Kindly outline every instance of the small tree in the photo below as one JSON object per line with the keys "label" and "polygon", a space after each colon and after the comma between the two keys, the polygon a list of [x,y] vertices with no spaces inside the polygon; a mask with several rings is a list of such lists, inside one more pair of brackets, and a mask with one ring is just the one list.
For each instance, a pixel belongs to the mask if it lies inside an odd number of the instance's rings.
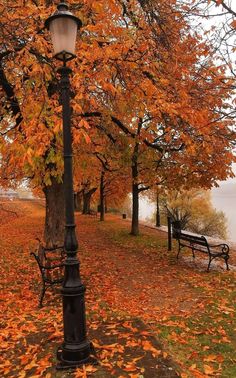
{"label": "small tree", "polygon": [[191,189],[193,190],[172,191],[167,193],[166,197],[162,199],[162,205],[166,210],[168,216],[169,214],[174,221],[180,221],[181,227],[183,229],[188,229],[188,230],[196,233],[215,237],[226,238],[227,234],[227,224],[225,215],[222,211],[218,211],[212,206],[210,194],[211,192],[197,189]]}
{"label": "small tree", "polygon": [[210,192],[204,192],[204,195],[200,198],[195,199],[193,202],[191,217],[189,222],[187,226],[189,230],[196,233],[215,237],[219,237],[223,239],[227,238],[227,221],[224,212],[218,211],[212,206],[210,198]]}

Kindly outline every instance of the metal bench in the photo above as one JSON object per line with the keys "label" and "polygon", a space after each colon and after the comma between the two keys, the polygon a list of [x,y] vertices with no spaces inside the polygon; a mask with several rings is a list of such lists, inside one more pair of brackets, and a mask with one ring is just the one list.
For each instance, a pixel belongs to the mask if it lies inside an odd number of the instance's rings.
{"label": "metal bench", "polygon": [[40,296],[39,301],[39,305],[41,308],[43,304],[43,300],[45,293],[48,288],[62,283],[64,278],[64,258],[65,260],[64,245],[56,248],[46,248],[40,243],[38,248],[33,252],[29,253],[36,259],[41,275],[42,283],[42,287]]}
{"label": "metal bench", "polygon": [[218,258],[223,258],[226,265],[228,271],[229,269],[228,263],[229,255],[229,246],[223,243],[215,245],[209,244],[207,240],[204,236],[198,236],[183,232],[179,230],[175,230],[175,238],[177,239],[179,246],[177,255],[177,259],[182,248],[186,247],[191,249],[192,251],[193,258],[195,258],[195,251],[201,252],[207,254],[209,258],[209,262],[208,264],[207,271],[209,271],[212,260]]}
{"label": "metal bench", "polygon": [[92,216],[96,218],[97,218],[97,211],[90,209],[88,213],[88,215]]}

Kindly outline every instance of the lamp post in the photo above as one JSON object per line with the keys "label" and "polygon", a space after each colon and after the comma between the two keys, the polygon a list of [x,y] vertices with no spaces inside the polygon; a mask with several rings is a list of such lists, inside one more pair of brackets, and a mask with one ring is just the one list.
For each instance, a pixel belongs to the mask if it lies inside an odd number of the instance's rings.
{"label": "lamp post", "polygon": [[62,369],[76,367],[82,364],[94,362],[92,355],[92,346],[86,336],[85,305],[84,295],[85,293],[85,287],[81,281],[79,267],[79,263],[77,256],[78,244],[75,231],[74,208],[72,167],[72,143],[70,117],[70,84],[69,75],[73,72],[66,66],[66,62],[75,57],[75,47],[77,30],[82,26],[81,21],[68,10],[68,6],[64,3],[60,3],[57,8],[57,11],[45,21],[45,26],[50,32],[54,50],[54,57],[63,62],[63,66],[58,69],[60,76],[60,88],[63,113],[63,134],[64,156],[64,180],[65,202],[65,216],[66,220],[64,246],[66,254],[64,281],[62,287],[63,312],[64,340],[62,346],[58,348],[57,356],[59,361],[57,368]]}

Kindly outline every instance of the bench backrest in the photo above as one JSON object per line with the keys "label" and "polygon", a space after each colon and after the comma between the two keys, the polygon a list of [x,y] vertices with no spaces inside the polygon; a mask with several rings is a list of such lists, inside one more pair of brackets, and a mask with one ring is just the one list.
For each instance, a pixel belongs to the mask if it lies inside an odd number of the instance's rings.
{"label": "bench backrest", "polygon": [[185,233],[181,232],[179,232],[178,235],[178,239],[184,240],[190,243],[196,243],[196,244],[208,247],[208,243],[206,238],[203,236],[198,236]]}
{"label": "bench backrest", "polygon": [[41,243],[35,252],[31,252],[31,255],[33,255],[37,262],[40,270],[43,281],[51,285],[63,282],[64,274],[64,259],[65,261],[64,247],[50,248],[45,248]]}
{"label": "bench backrest", "polygon": [[45,247],[40,243],[38,247],[35,251],[30,253],[35,257],[35,258],[40,268],[40,270],[46,267],[50,267],[50,266],[57,265],[63,262],[64,262],[65,258],[64,246],[61,246],[53,248],[47,248]]}

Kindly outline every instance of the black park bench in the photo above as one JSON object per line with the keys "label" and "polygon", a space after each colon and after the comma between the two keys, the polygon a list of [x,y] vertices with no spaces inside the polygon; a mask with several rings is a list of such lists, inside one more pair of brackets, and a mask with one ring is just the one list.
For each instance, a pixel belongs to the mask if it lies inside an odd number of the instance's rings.
{"label": "black park bench", "polygon": [[96,218],[97,218],[97,211],[90,209],[88,213],[88,215],[92,216]]}
{"label": "black park bench", "polygon": [[229,255],[229,246],[225,243],[214,245],[208,243],[207,239],[203,236],[199,236],[183,232],[180,230],[175,230],[175,238],[177,239],[179,247],[178,248],[177,259],[180,253],[181,249],[185,247],[191,249],[192,251],[193,258],[195,258],[195,251],[204,253],[208,255],[209,261],[207,271],[209,271],[212,260],[217,259],[215,258],[220,258],[224,259],[228,271],[229,269],[228,263]]}
{"label": "black park bench", "polygon": [[36,259],[41,275],[42,283],[42,287],[40,296],[39,301],[39,306],[42,307],[43,301],[44,296],[47,289],[56,285],[62,284],[64,277],[64,263],[65,255],[63,246],[55,248],[46,248],[40,243],[37,249],[30,254]]}

